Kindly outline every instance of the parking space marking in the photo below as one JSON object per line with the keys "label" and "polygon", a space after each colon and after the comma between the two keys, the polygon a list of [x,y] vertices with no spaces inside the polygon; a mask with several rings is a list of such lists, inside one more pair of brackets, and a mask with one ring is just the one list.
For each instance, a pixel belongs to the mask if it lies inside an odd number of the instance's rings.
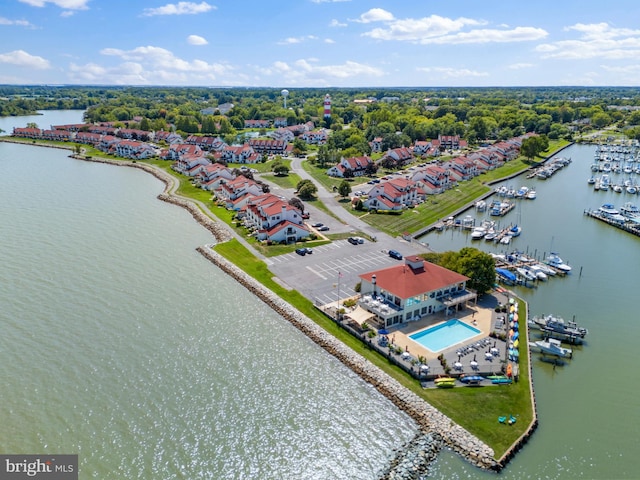
{"label": "parking space marking", "polygon": [[326,279],[328,278],[322,275],[314,269],[309,266],[306,266],[306,270],[307,269],[311,272],[315,274],[324,280],[328,280]]}

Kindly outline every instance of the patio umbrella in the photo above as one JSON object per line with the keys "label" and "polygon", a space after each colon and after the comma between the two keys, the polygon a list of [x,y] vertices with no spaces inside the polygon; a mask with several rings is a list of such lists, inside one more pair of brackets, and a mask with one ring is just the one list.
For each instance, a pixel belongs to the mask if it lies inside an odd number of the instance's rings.
{"label": "patio umbrella", "polygon": [[388,335],[389,333],[386,329],[382,328],[384,329],[379,329],[378,332],[380,335]]}

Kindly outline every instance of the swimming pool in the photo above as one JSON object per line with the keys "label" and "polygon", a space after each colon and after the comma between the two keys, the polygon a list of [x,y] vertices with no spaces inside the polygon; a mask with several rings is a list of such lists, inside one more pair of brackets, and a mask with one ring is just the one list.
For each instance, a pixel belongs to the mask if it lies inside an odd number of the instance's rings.
{"label": "swimming pool", "polygon": [[471,338],[481,333],[481,331],[457,319],[453,319],[441,324],[437,325],[408,336],[424,347],[434,352],[438,352],[444,349]]}

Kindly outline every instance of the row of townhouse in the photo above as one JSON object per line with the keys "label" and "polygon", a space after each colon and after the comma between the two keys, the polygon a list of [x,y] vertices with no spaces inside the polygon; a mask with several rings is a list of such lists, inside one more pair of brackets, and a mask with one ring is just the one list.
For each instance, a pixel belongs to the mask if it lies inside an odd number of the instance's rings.
{"label": "row of townhouse", "polygon": [[368,197],[364,202],[364,208],[371,210],[399,211],[409,206],[414,205],[423,201],[426,195],[418,183],[410,179],[400,177],[391,179],[383,182],[375,186],[369,191]]}
{"label": "row of townhouse", "polygon": [[252,147],[254,151],[261,154],[274,155],[283,155],[288,153],[292,150],[292,146],[283,140],[279,140],[255,139],[251,139],[248,143],[250,147]]}
{"label": "row of townhouse", "polygon": [[456,157],[446,162],[431,163],[417,169],[410,175],[385,181],[373,187],[368,193],[364,205],[367,209],[386,210],[399,210],[424,200],[427,195],[439,194],[456,186],[458,182],[470,180],[485,171],[492,170],[518,157],[523,139],[535,134],[527,134],[506,141],[498,142],[481,150],[462,156]]}
{"label": "row of townhouse", "polygon": [[283,242],[288,243],[298,241],[308,237],[311,233],[304,223],[301,212],[282,198],[271,194],[264,193],[262,186],[253,180],[242,175],[235,175],[231,169],[220,163],[211,163],[205,156],[197,155],[195,150],[186,150],[178,149],[179,157],[171,167],[178,172],[192,178],[195,184],[199,185],[202,189],[212,192],[217,200],[223,204],[226,208],[237,212],[237,217],[242,220],[245,225],[252,230],[258,240],[266,240],[275,243]]}
{"label": "row of townhouse", "polygon": [[71,141],[74,137],[74,133],[68,130],[54,129],[44,129],[29,127],[24,128],[14,127],[12,135],[17,137],[35,139],[39,139],[57,141]]}
{"label": "row of townhouse", "polygon": [[242,211],[240,217],[248,228],[254,228],[257,240],[268,240],[275,243],[292,243],[309,236],[309,231],[305,225],[300,211],[281,198],[270,193],[266,193],[249,199]]}
{"label": "row of townhouse", "polygon": [[219,137],[200,135],[189,135],[185,141],[185,143],[199,146],[202,149],[208,151],[219,151],[228,145]]}
{"label": "row of townhouse", "polygon": [[370,157],[366,156],[361,156],[357,157],[350,157],[348,158],[342,157],[339,163],[333,166],[327,170],[327,175],[334,177],[344,178],[346,176],[362,176],[371,171],[371,169],[374,165],[374,163]]}

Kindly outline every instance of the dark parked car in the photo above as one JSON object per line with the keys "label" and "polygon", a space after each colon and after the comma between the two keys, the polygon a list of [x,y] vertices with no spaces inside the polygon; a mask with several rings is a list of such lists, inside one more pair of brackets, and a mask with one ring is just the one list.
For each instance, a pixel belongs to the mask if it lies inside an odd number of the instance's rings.
{"label": "dark parked car", "polygon": [[323,223],[315,223],[311,225],[313,228],[318,228],[323,227]]}
{"label": "dark parked car", "polygon": [[398,251],[394,250],[389,250],[388,254],[391,257],[398,260],[402,260],[403,256]]}
{"label": "dark parked car", "polygon": [[357,238],[355,237],[350,237],[347,239],[349,243],[353,245],[357,245],[359,243]]}
{"label": "dark parked car", "polygon": [[302,256],[306,255],[307,251],[307,249],[305,248],[299,248],[295,250],[295,253]]}
{"label": "dark parked car", "polygon": [[328,231],[331,229],[327,226],[322,226],[316,229],[319,231]]}

